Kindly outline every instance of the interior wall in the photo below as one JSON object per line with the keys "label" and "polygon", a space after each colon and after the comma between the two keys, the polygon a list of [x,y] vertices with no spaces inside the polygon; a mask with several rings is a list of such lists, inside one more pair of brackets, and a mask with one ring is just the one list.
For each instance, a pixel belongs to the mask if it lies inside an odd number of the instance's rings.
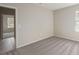
{"label": "interior wall", "polygon": [[[69,39],[77,41],[79,41],[79,37],[77,36],[79,36],[79,32],[75,32],[75,12],[79,10],[79,5],[77,5],[69,7],[64,8],[57,10],[56,10],[53,12],[50,10],[43,7],[38,6],[31,4],[23,4],[25,5],[21,4],[17,5],[19,4],[6,4],[11,7],[12,5],[12,7],[16,7],[17,11],[16,20],[16,43],[17,47],[21,47],[32,43],[46,38],[54,35],[60,37]],[[53,14],[54,16],[54,32],[53,29]],[[4,5],[5,7],[5,4]]]}
{"label": "interior wall", "polygon": [[19,35],[18,38],[19,40],[17,42],[17,46],[23,46],[37,41],[47,38],[51,36],[53,36],[53,15],[52,11],[49,10],[39,6],[29,5],[25,6],[27,5],[23,6],[19,6],[18,9],[18,27],[19,25],[18,34]]}
{"label": "interior wall", "polygon": [[7,5],[11,6],[15,6],[17,9],[17,13],[16,18],[17,16],[16,22],[17,20],[16,25],[16,43],[17,47],[21,47],[32,43],[35,42],[36,42],[43,39],[47,38],[54,35],[53,32],[53,12],[50,10],[46,8],[31,4],[18,4],[20,5],[16,4],[11,4],[13,5],[9,4]]}
{"label": "interior wall", "polygon": [[[75,14],[76,10],[79,10],[79,6],[77,5],[69,7],[64,8],[57,10],[56,10],[53,12],[50,10],[43,7],[38,6],[31,4],[27,4],[21,5],[23,4],[17,5],[19,4],[15,5],[17,4],[8,4],[8,6],[13,6],[17,8],[17,17],[16,22],[17,20],[16,25],[16,41],[17,47],[21,47],[32,43],[43,39],[54,35],[60,37],[69,39],[77,41],[79,41],[79,33],[77,32],[75,32]],[[54,16],[54,32],[53,29],[53,14]]]}
{"label": "interior wall", "polygon": [[54,11],[54,32],[55,36],[61,37],[64,38],[71,39],[77,41],[79,41],[79,32],[75,32],[75,21],[76,11],[79,11],[79,5],[74,5],[76,6],[73,6],[61,9],[57,10]]}

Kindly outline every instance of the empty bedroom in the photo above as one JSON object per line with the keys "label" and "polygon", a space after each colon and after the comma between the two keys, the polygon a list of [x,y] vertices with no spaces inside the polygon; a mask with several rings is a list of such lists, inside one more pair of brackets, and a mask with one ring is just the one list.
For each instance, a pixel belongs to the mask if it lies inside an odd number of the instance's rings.
{"label": "empty bedroom", "polygon": [[0,3],[0,25],[1,23],[0,28],[1,28],[0,31],[0,54],[3,55],[79,55],[79,4],[77,3]]}

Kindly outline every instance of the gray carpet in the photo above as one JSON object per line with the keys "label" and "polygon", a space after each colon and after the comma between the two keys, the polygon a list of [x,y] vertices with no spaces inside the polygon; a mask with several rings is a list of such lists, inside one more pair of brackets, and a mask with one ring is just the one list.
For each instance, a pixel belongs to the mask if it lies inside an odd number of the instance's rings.
{"label": "gray carpet", "polygon": [[23,48],[18,48],[17,50],[10,53],[6,53],[9,55],[13,54],[14,55],[78,55],[79,53],[79,42],[74,41],[62,38],[56,37],[50,37],[50,38],[42,40],[38,42],[31,44],[27,46],[21,47]]}

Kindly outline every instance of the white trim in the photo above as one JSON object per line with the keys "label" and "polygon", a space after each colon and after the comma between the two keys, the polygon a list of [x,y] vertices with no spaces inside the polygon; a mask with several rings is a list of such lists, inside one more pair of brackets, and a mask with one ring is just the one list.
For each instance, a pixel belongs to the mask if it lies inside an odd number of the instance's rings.
{"label": "white trim", "polygon": [[75,41],[79,41],[79,40],[75,38],[72,36],[73,37],[63,35],[57,34],[54,35],[54,36],[67,39]]}
{"label": "white trim", "polygon": [[51,33],[50,35],[46,36],[41,38],[41,37],[37,40],[33,41],[29,43],[22,44],[17,46],[16,48],[20,48],[24,46],[26,46],[32,44],[41,40],[45,40],[45,39],[55,36]]}

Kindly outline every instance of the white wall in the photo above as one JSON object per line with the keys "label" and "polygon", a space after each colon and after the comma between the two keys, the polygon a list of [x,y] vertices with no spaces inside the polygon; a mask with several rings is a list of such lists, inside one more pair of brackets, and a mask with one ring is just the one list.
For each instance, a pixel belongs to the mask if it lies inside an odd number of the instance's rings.
{"label": "white wall", "polygon": [[41,7],[30,5],[26,6],[22,6],[18,7],[18,27],[19,25],[18,33],[18,37],[17,46],[21,46],[25,45],[38,41],[42,39],[49,38],[47,37],[53,36],[53,15],[52,11],[49,10]]}
{"label": "white wall", "polygon": [[74,23],[75,19],[75,11],[78,10],[79,10],[79,6],[77,5],[69,7],[63,8],[64,9],[55,10],[54,13],[54,32],[53,29],[53,12],[51,10],[47,9],[46,8],[31,4],[23,4],[25,5],[21,4],[17,5],[19,4],[7,4],[7,5],[16,7],[17,9],[17,17],[16,22],[17,20],[16,25],[16,41],[17,47],[19,47],[27,45],[32,43],[43,39],[54,35],[57,36],[73,40],[79,41],[79,32],[75,32],[75,21]]}
{"label": "white wall", "polygon": [[65,38],[74,40],[79,41],[79,32],[75,32],[75,13],[78,9],[79,11],[79,5],[74,5],[76,6],[73,6],[61,9],[54,11],[54,32],[55,36],[57,36]]}
{"label": "white wall", "polygon": [[[51,36],[53,36],[53,15],[52,11],[43,7],[38,6],[31,4],[18,4],[20,5],[16,4],[18,5],[13,4],[12,5],[12,6],[16,5],[15,6],[17,9],[17,17],[16,22],[17,20],[16,27],[16,35],[17,33],[16,38],[16,43],[17,47],[21,47],[32,43],[43,39],[47,38]],[[7,4],[10,5],[11,5],[11,4]]]}

